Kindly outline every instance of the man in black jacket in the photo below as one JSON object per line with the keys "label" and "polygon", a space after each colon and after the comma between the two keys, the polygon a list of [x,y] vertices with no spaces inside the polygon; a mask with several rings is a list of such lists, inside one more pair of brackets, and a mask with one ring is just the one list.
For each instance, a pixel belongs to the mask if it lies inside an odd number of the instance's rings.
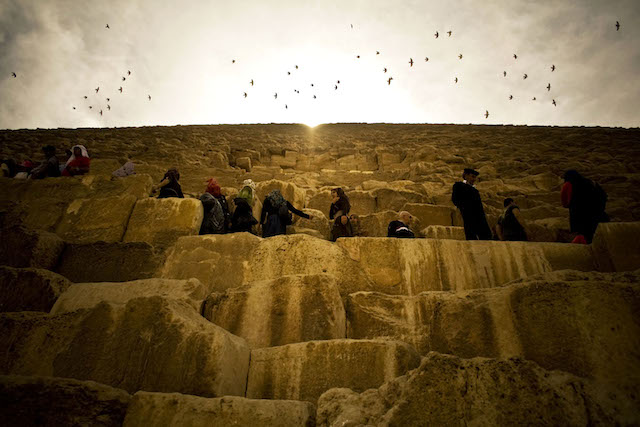
{"label": "man in black jacket", "polygon": [[460,211],[463,218],[465,235],[467,240],[492,240],[492,234],[487,222],[480,195],[474,184],[479,173],[473,169],[465,168],[462,176],[463,182],[456,182],[453,187],[452,196],[452,202]]}

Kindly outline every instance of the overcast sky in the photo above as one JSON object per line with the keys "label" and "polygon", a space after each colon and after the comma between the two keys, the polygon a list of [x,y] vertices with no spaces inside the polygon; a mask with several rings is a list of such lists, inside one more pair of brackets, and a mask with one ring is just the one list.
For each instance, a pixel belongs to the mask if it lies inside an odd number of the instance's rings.
{"label": "overcast sky", "polygon": [[0,0],[0,128],[113,127],[153,125],[241,123],[323,123],[342,122],[527,124],[532,125],[589,125],[639,127],[640,123],[640,0],[488,0],[430,1],[422,0],[302,1],[106,0]]}

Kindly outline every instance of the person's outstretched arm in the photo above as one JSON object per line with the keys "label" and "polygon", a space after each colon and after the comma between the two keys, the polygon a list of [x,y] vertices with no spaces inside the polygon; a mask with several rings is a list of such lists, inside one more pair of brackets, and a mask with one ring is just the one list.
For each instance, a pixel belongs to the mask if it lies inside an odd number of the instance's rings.
{"label": "person's outstretched arm", "polygon": [[306,219],[310,219],[312,217],[311,216],[297,209],[288,201],[286,202],[289,210],[290,211],[297,215]]}

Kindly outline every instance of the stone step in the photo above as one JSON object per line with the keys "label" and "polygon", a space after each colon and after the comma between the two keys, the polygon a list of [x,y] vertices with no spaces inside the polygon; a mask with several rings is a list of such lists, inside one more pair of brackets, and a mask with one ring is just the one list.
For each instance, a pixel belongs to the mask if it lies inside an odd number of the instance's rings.
{"label": "stone step", "polygon": [[5,266],[0,266],[0,312],[38,311],[49,312],[58,299],[71,285],[67,279],[60,275],[47,270],[34,268],[16,268]]}
{"label": "stone step", "polygon": [[229,395],[243,396],[245,392],[250,352],[246,342],[206,320],[190,306],[182,302],[158,297],[131,299],[126,305],[102,303],[94,307],[57,315],[32,312],[8,313],[0,314],[0,375],[56,376],[95,381],[120,388],[132,393],[140,390],[184,393],[210,397]]}
{"label": "stone step", "polygon": [[461,240],[467,240],[464,232],[464,227],[456,226],[428,225],[421,233],[427,238],[438,239]]}
{"label": "stone step", "polygon": [[419,365],[419,356],[414,348],[402,342],[379,340],[342,340],[314,341],[252,350],[246,394],[246,398],[300,400],[315,403],[319,396],[328,389],[335,387],[346,387],[361,391],[374,387],[378,387],[383,383],[403,374]]}
{"label": "stone step", "polygon": [[418,368],[375,389],[362,392],[339,388],[327,391],[318,399],[317,425],[396,425],[400,426],[421,425],[458,425],[468,423],[491,426],[535,425],[632,425],[639,424],[638,397],[615,389],[608,389],[589,381],[561,371],[547,371],[533,362],[516,358],[507,360],[478,358],[466,359],[431,352],[422,361]]}
{"label": "stone step", "polygon": [[346,304],[348,324],[347,337],[355,339],[393,339],[410,343],[424,356],[431,350],[467,358],[478,356],[500,358],[518,356],[536,362],[546,369],[559,369],[579,376],[622,385],[640,385],[640,352],[640,270],[633,273],[585,273],[574,271],[560,271],[518,280],[509,286],[458,293],[442,292],[427,292],[410,297],[361,292],[349,295]]}
{"label": "stone step", "polygon": [[345,312],[335,277],[326,274],[284,276],[277,279],[254,282],[240,287],[228,289],[224,292],[214,292],[207,297],[202,311],[205,318],[228,331],[245,339],[251,348],[270,347],[308,341],[346,338],[346,325]]}

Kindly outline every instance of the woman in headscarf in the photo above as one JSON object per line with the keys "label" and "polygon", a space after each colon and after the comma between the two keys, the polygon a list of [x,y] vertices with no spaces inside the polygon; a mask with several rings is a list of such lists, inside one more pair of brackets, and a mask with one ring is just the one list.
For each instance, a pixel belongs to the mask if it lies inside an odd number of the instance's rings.
{"label": "woman in headscarf", "polygon": [[75,145],[72,149],[72,154],[67,161],[63,170],[62,171],[62,176],[68,176],[83,175],[89,172],[91,159],[89,157],[87,149],[82,145]]}
{"label": "woman in headscarf", "polygon": [[290,212],[307,219],[312,219],[312,216],[308,215],[292,206],[290,202],[283,197],[278,189],[272,191],[265,197],[262,208],[260,223],[262,226],[262,237],[268,237],[286,233],[286,226],[292,224],[292,217]]}
{"label": "woman in headscarf", "polygon": [[329,215],[329,219],[334,221],[331,231],[331,241],[335,241],[340,237],[353,237],[353,230],[348,215],[350,211],[350,203],[348,198],[341,187],[331,190],[332,203],[330,207]]}
{"label": "woman in headscarf", "polygon": [[561,200],[563,207],[568,208],[570,215],[570,222],[571,232],[584,236],[584,240],[588,243],[591,243],[598,223],[603,222],[608,222],[609,218],[605,211],[607,196],[606,192],[596,183],[584,177],[575,170],[567,170],[563,176],[565,182],[561,190]]}
{"label": "woman in headscarf", "polygon": [[218,200],[222,209],[224,217],[224,232],[226,233],[230,226],[230,215],[227,201],[225,196],[221,192],[221,188],[219,184],[215,178],[210,178],[207,182],[207,187],[205,192],[211,195]]}
{"label": "woman in headscarf", "polygon": [[177,168],[173,167],[168,169],[160,183],[154,187],[153,192],[155,193],[159,188],[160,192],[157,198],[168,198],[173,197],[180,198],[184,198],[181,188],[179,183],[180,175]]}

